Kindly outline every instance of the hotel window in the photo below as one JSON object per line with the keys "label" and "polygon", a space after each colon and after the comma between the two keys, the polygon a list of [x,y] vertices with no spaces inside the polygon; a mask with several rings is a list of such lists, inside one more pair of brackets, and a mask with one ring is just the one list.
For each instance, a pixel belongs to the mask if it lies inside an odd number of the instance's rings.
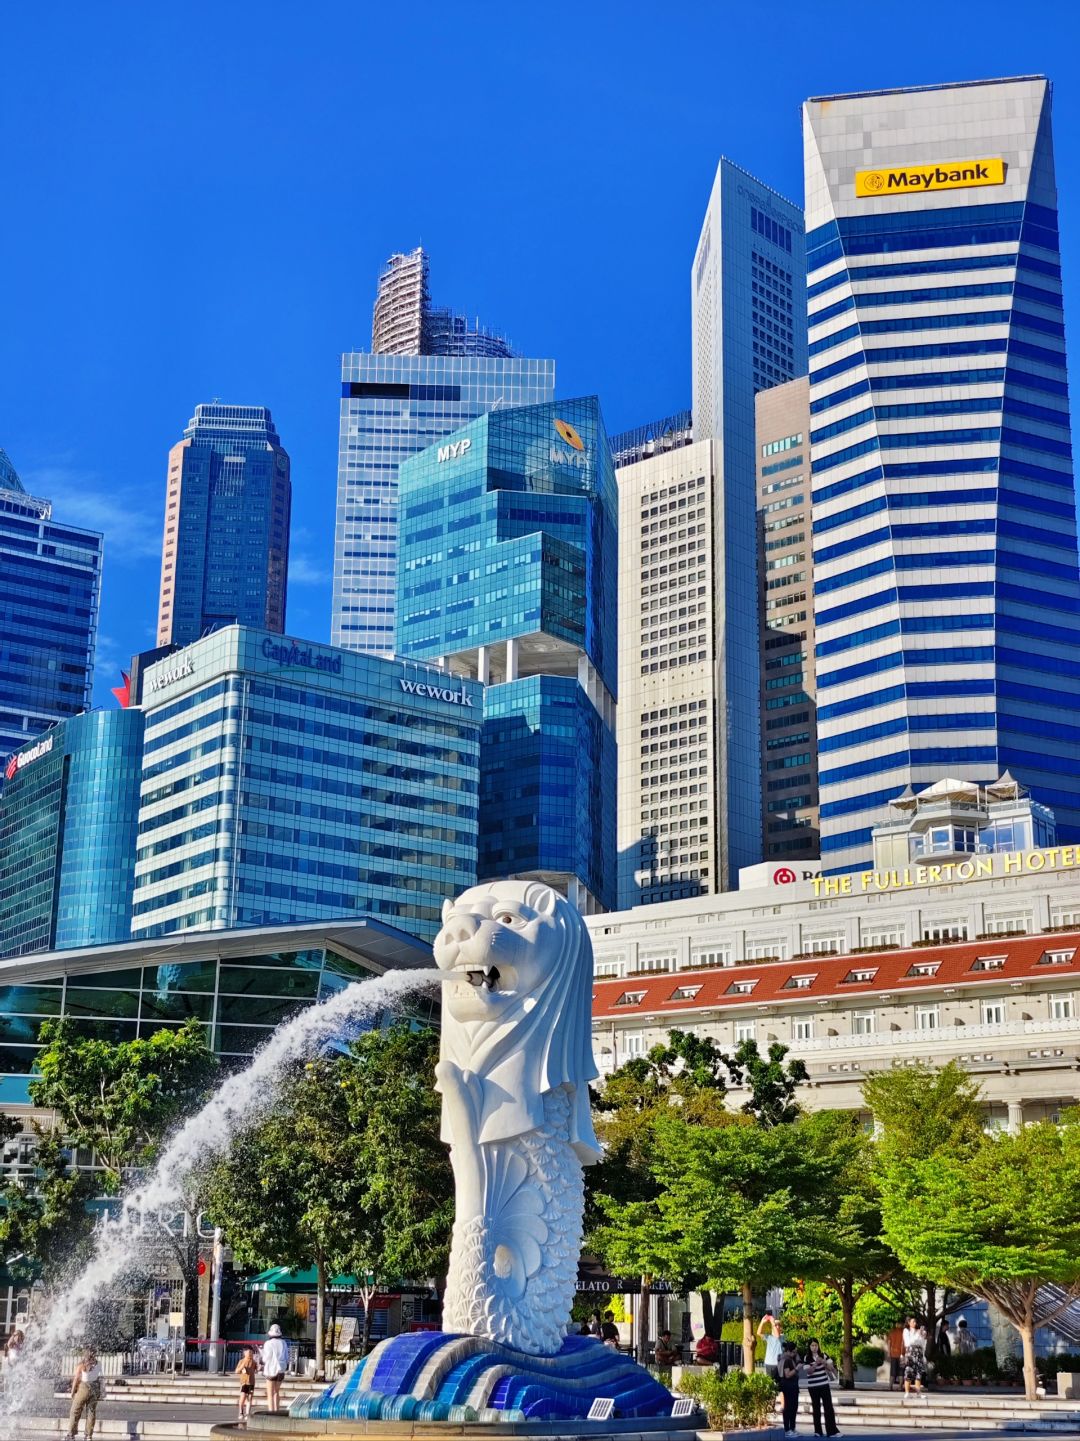
{"label": "hotel window", "polygon": [[1051,950],[1044,953],[1037,964],[1043,965],[1058,966],[1071,964],[1075,953],[1073,949],[1067,950]]}
{"label": "hotel window", "polygon": [[869,1035],[875,1033],[875,1016],[873,1011],[855,1011],[853,1015],[853,1033],[857,1035]]}
{"label": "hotel window", "polygon": [[677,958],[674,952],[665,951],[657,953],[640,953],[633,970],[637,972],[648,971],[667,971],[675,968]]}
{"label": "hotel window", "polygon": [[848,972],[843,979],[843,984],[865,984],[872,983],[877,973],[877,968],[865,968],[863,969],[854,969]]}
{"label": "hotel window", "polygon": [[813,1037],[814,1022],[812,1017],[794,1019],[792,1023],[792,1036],[794,1041],[810,1041]]}
{"label": "hotel window", "polygon": [[1030,913],[1022,913],[1004,914],[995,916],[986,920],[986,933],[991,935],[1030,934],[1032,922]]}
{"label": "hotel window", "polygon": [[980,972],[999,971],[1003,969],[1007,961],[1007,956],[985,956],[976,958],[971,967],[972,972]]}
{"label": "hotel window", "polygon": [[594,973],[597,978],[606,978],[618,977],[620,972],[620,962],[614,961],[598,962],[594,966]]}
{"label": "hotel window", "polygon": [[693,1000],[701,989],[700,985],[694,985],[690,986],[681,986],[676,988],[672,993],[669,999],[673,1001],[686,1001]]}
{"label": "hotel window", "polygon": [[1070,909],[1060,909],[1051,911],[1051,924],[1055,927],[1062,927],[1071,926],[1080,928],[1080,910]]}
{"label": "hotel window", "polygon": [[751,942],[747,942],[745,949],[745,960],[757,960],[786,959],[786,946],[780,939]]}
{"label": "hotel window", "polygon": [[726,946],[702,950],[692,950],[690,957],[690,967],[726,967],[732,964],[731,948]]}
{"label": "hotel window", "polygon": [[751,994],[757,983],[756,979],[751,980],[743,980],[733,981],[727,988],[726,994],[745,995]]}
{"label": "hotel window", "polygon": [[1050,1016],[1051,1020],[1070,1020],[1074,1018],[1073,999],[1072,995],[1052,996],[1049,1002]]}
{"label": "hotel window", "polygon": [[755,1040],[755,1023],[752,1021],[737,1021],[734,1027],[734,1036],[736,1044]]}
{"label": "hotel window", "polygon": [[834,935],[810,939],[806,944],[806,949],[812,954],[819,955],[842,954],[845,948],[844,939],[841,935]]}
{"label": "hotel window", "polygon": [[643,1056],[646,1050],[644,1033],[627,1033],[622,1037],[624,1053],[627,1058]]}
{"label": "hotel window", "polygon": [[794,975],[788,978],[784,985],[784,989],[790,989],[807,990],[811,989],[816,978],[816,974],[810,974]]}
{"label": "hotel window", "polygon": [[1005,1000],[984,1000],[981,1005],[981,1020],[983,1025],[1000,1025],[1005,1023]]}
{"label": "hotel window", "polygon": [[947,942],[968,940],[967,922],[961,921],[929,922],[922,930],[922,940]]}
{"label": "hotel window", "polygon": [[938,1030],[940,1023],[940,1011],[937,1005],[917,1006],[915,1010],[916,1029],[920,1031]]}
{"label": "hotel window", "polygon": [[614,1004],[617,1006],[630,1006],[640,1004],[644,997],[645,991],[628,991],[621,994]]}
{"label": "hotel window", "polygon": [[935,976],[939,970],[940,962],[920,962],[912,965],[905,974],[907,978],[918,977],[926,978]]}
{"label": "hotel window", "polygon": [[899,927],[879,928],[863,930],[861,944],[866,947],[902,947],[905,943],[905,934],[903,928]]}

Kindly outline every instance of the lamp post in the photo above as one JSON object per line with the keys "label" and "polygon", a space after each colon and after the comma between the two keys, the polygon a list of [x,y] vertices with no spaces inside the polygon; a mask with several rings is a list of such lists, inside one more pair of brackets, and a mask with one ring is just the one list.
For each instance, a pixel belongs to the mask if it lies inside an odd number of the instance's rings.
{"label": "lamp post", "polygon": [[222,1350],[219,1338],[223,1260],[222,1232],[220,1227],[215,1227],[212,1254],[212,1301],[209,1344],[207,1363],[208,1371],[214,1373],[222,1370]]}

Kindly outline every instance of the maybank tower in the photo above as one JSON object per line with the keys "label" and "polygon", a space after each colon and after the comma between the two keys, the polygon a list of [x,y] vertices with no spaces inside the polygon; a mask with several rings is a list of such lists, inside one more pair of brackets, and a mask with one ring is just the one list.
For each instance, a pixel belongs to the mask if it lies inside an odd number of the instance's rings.
{"label": "maybank tower", "polygon": [[989,784],[1007,770],[1056,813],[1060,840],[1080,840],[1080,598],[1049,81],[1034,77],[815,98],[804,107],[813,535],[822,860],[828,872],[864,869],[872,854],[871,831],[889,800],[946,776]]}

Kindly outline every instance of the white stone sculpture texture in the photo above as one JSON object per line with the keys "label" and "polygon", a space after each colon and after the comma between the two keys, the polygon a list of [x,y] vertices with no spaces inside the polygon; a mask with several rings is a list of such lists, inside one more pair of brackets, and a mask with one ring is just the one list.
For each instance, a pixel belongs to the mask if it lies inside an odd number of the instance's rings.
{"label": "white stone sculpture texture", "polygon": [[592,954],[589,935],[578,911],[542,883],[505,880],[474,887],[443,907],[443,926],[434,943],[435,960],[445,976],[438,1088],[442,1095],[442,1135],[450,1144],[455,1183],[456,1212],[443,1316],[443,1330],[481,1336],[535,1355],[553,1355],[561,1348],[575,1291],[583,1217],[583,1166],[601,1157],[590,1116],[588,1082],[597,1076],[591,1049]]}

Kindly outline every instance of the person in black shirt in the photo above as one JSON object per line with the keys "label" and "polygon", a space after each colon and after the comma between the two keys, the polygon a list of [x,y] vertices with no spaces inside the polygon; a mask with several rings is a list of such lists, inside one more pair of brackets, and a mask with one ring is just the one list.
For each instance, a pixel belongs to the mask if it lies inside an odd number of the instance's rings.
{"label": "person in black shirt", "polygon": [[777,1379],[783,1402],[783,1427],[785,1437],[793,1437],[797,1435],[796,1427],[799,1399],[799,1376],[800,1364],[795,1345],[793,1341],[783,1341],[780,1358],[777,1364]]}
{"label": "person in black shirt", "polygon": [[834,1364],[822,1351],[819,1342],[812,1338],[800,1372],[806,1381],[811,1403],[815,1434],[822,1435],[822,1415],[824,1412],[825,1434],[830,1437],[839,1434],[832,1401],[830,1382],[838,1377]]}
{"label": "person in black shirt", "polygon": [[618,1329],[614,1322],[613,1313],[609,1311],[605,1313],[603,1322],[601,1326],[601,1336],[603,1343],[612,1347],[617,1350],[619,1343],[619,1336]]}

